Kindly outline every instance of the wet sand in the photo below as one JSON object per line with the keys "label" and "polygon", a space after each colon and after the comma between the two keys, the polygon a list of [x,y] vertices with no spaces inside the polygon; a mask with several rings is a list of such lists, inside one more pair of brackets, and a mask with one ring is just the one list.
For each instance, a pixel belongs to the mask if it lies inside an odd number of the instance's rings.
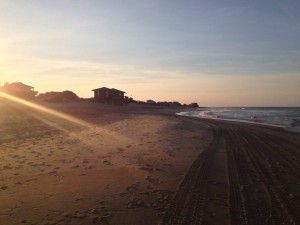
{"label": "wet sand", "polygon": [[46,106],[66,113],[85,121],[92,126],[86,127],[15,104],[0,104],[0,225],[19,224],[62,224],[118,224],[123,225],[174,224],[280,224],[284,217],[289,225],[299,221],[295,208],[299,203],[299,135],[285,132],[279,129],[250,125],[188,118],[173,115],[179,109],[168,109],[134,106],[113,106],[77,103],[79,104],[54,104]]}
{"label": "wet sand", "polygon": [[300,220],[299,213],[300,197],[300,135],[295,133],[289,133],[279,128],[269,127],[258,125],[210,120],[200,120],[211,126],[214,137],[211,143],[197,158],[186,175],[170,207],[165,214],[162,224],[227,224],[240,225],[249,224],[253,225],[260,224],[299,224]]}

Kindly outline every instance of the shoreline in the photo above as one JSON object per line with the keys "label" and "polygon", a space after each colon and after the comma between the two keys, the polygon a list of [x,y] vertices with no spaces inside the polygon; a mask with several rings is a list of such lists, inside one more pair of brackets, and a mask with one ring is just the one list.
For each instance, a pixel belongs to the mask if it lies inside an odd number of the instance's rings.
{"label": "shoreline", "polygon": [[[293,133],[300,133],[300,128],[287,126],[283,125],[266,123],[260,122],[250,121],[244,120],[234,119],[218,118],[201,116],[185,115],[183,114],[188,113],[192,111],[183,111],[175,114],[179,116],[190,117],[195,118],[212,120],[221,121],[225,121],[237,123],[241,123],[255,125],[259,125],[283,129],[285,131]],[[204,110],[200,110],[198,111],[203,111]],[[197,111],[193,111],[196,112],[198,112]],[[294,128],[296,129],[293,129]]]}

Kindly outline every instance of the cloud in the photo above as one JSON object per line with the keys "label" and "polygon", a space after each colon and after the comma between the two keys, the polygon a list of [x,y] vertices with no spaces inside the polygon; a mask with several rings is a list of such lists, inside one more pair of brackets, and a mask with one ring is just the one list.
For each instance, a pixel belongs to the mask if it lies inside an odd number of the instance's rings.
{"label": "cloud", "polygon": [[188,103],[193,102],[198,102],[202,105],[207,106],[272,106],[276,105],[281,106],[291,106],[300,105],[298,86],[300,82],[300,73],[262,74],[258,76],[251,74],[242,75],[238,74],[218,74],[212,77],[210,74],[200,73],[192,75],[174,70],[154,70],[133,65],[96,62],[92,61],[39,59],[20,57],[1,60],[0,81],[20,81],[35,86],[39,92],[54,91],[71,90],[84,97],[88,97],[92,95],[91,89],[98,87],[105,86],[117,88],[124,90],[131,96],[137,99],[145,100],[149,99],[174,101],[175,100]]}
{"label": "cloud", "polygon": [[89,77],[93,79],[97,79],[97,77],[114,79],[115,78],[138,78],[142,79],[143,78],[151,80],[151,79],[164,78],[171,78],[177,77],[182,75],[175,72],[166,71],[160,70],[153,70],[133,65],[127,64],[104,63],[100,62],[76,60],[62,60],[40,59],[29,58],[19,57],[14,57],[16,58],[6,59],[1,61],[2,73],[6,74],[6,76],[27,76],[48,78],[59,77],[63,76],[76,79],[81,79]]}

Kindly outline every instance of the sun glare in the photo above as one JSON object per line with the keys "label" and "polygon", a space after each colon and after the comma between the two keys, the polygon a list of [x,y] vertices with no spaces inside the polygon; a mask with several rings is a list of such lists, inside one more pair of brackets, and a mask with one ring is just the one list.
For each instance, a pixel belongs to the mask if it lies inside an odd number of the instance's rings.
{"label": "sun glare", "polygon": [[[126,138],[116,133],[100,127],[98,126],[93,125],[87,122],[70,115],[51,109],[23,99],[17,97],[3,92],[0,92],[0,97],[13,102],[23,105],[36,110],[37,111],[48,114],[72,123],[80,126],[90,131],[95,133],[108,135],[113,138],[122,139],[124,140],[128,138]],[[67,130],[61,126],[55,125],[49,121],[48,120],[47,124],[57,128],[58,129],[67,132]],[[41,121],[45,122],[45,119],[41,119],[40,115],[39,117],[38,115],[38,119],[43,120]],[[82,138],[76,137],[80,140]],[[75,135],[70,135],[73,136]]]}
{"label": "sun glare", "polygon": [[44,112],[49,114],[60,118],[76,124],[79,125],[89,128],[92,128],[92,125],[84,121],[64,113],[58,112],[52,109],[47,108],[43,106],[30,102],[25,100],[8,94],[3,92],[0,92],[0,97],[2,97],[6,99],[29,107],[37,110],[41,112]]}

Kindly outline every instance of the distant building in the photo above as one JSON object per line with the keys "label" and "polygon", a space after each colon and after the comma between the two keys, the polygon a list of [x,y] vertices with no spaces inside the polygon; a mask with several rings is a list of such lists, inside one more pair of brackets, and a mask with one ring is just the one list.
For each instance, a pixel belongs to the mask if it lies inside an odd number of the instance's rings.
{"label": "distant building", "polygon": [[92,90],[94,93],[94,99],[96,102],[109,103],[117,103],[115,104],[121,103],[125,103],[126,101],[126,99],[124,95],[127,92],[122,91],[112,88],[112,89],[104,87],[103,87],[101,88],[100,88]]}
{"label": "distant building", "polygon": [[13,83],[7,83],[2,86],[0,86],[0,91],[4,92],[8,94],[16,96],[21,98],[28,99],[32,99],[36,96],[38,92],[34,91],[34,87],[26,85],[20,82],[15,82]]}

